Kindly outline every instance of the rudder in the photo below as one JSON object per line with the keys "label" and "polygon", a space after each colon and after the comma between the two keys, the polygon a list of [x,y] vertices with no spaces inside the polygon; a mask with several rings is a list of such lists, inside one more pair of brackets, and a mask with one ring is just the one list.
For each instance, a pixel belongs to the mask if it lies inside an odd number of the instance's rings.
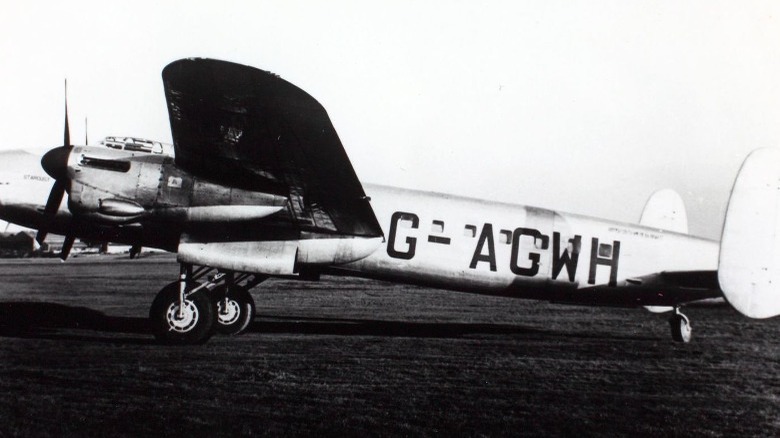
{"label": "rudder", "polygon": [[780,149],[765,148],[755,150],[745,159],[735,181],[728,204],[722,236],[718,272],[718,279],[725,298],[737,310],[744,315],[753,318],[768,318],[780,314]]}

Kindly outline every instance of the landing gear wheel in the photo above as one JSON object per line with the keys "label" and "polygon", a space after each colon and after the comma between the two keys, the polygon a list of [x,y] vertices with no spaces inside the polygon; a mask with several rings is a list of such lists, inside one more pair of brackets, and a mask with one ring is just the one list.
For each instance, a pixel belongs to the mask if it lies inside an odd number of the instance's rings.
{"label": "landing gear wheel", "polygon": [[255,315],[255,304],[251,295],[247,289],[237,286],[233,286],[227,295],[221,294],[217,294],[216,300],[217,314],[217,320],[216,328],[219,333],[232,336],[240,334],[245,331],[253,320]]}
{"label": "landing gear wheel", "polygon": [[690,322],[686,316],[678,312],[676,312],[669,320],[673,340],[679,342],[686,343],[690,342],[692,335],[692,330]]}
{"label": "landing gear wheel", "polygon": [[[155,298],[150,309],[150,321],[153,334],[158,341],[171,345],[189,345],[205,343],[214,333],[216,314],[216,309],[209,295],[204,291],[195,293],[186,297],[182,306],[180,307],[179,282],[173,282],[162,289]],[[197,287],[197,283],[188,283],[187,290]]]}

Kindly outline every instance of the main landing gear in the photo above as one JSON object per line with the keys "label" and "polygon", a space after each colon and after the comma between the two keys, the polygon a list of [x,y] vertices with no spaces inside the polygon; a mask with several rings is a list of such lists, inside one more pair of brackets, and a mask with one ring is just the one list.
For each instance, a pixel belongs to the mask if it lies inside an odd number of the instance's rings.
{"label": "main landing gear", "polygon": [[681,313],[679,307],[675,307],[674,313],[669,320],[672,336],[673,339],[678,342],[686,343],[690,342],[692,335],[692,330],[690,320],[685,315]]}
{"label": "main landing gear", "polygon": [[[179,281],[168,284],[158,294],[150,307],[150,319],[153,335],[162,343],[176,345],[204,344],[215,332],[227,335],[237,335],[245,331],[255,316],[255,305],[249,290],[269,277],[264,276],[217,271],[213,276],[207,277],[214,269],[207,267],[201,267],[194,269],[192,265],[182,263]],[[205,276],[206,282],[199,283]]]}

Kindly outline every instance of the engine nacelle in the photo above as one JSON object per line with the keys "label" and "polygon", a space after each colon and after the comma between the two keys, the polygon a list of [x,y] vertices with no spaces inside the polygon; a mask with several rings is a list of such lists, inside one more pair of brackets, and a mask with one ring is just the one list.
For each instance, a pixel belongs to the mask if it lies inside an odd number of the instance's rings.
{"label": "engine nacelle", "polygon": [[197,178],[178,168],[174,165],[171,157],[160,155],[131,156],[122,150],[76,146],[69,159],[68,174],[70,179],[69,198],[69,207],[72,212],[84,219],[110,224],[124,224],[144,219],[184,222],[223,222],[257,220],[282,210],[287,202],[288,197],[228,187]]}
{"label": "engine nacelle", "polygon": [[178,248],[178,262],[207,266],[226,270],[273,275],[296,275],[301,265],[337,265],[357,261],[368,256],[381,246],[383,238],[379,237],[373,238],[354,237],[350,236],[318,239],[271,241],[207,242],[190,241],[185,236]]}

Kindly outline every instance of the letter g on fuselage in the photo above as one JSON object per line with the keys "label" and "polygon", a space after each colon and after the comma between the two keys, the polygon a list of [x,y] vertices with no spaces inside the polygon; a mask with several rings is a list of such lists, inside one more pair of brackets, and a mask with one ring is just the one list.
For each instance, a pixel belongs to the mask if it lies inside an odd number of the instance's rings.
{"label": "letter g on fuselage", "polygon": [[392,215],[388,237],[387,252],[390,257],[407,260],[411,259],[415,256],[417,238],[407,236],[405,240],[407,245],[406,249],[400,250],[396,249],[396,241],[398,225],[402,221],[410,221],[411,225],[410,228],[417,229],[419,225],[419,217],[413,213],[401,212],[396,212]]}

